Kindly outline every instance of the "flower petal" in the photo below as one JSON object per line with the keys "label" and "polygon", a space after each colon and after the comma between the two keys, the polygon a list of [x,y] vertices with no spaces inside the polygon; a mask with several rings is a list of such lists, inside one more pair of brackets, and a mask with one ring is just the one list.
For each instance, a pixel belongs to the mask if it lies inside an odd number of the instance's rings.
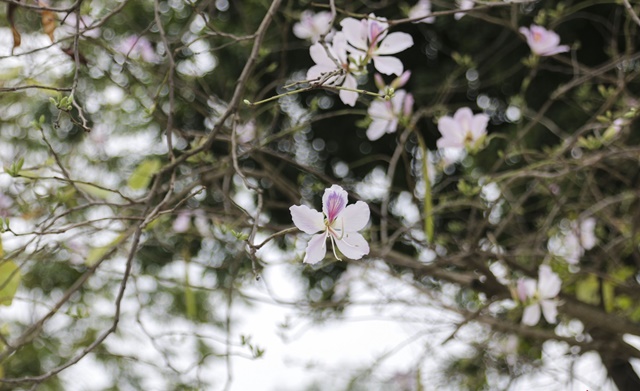
{"label": "flower petal", "polygon": [[[343,103],[350,106],[354,107],[358,97],[358,93],[354,91],[340,90],[339,96]],[[353,89],[357,89],[357,82],[354,76],[348,74],[344,80],[343,87]]]}
{"label": "flower petal", "polygon": [[331,58],[327,52],[328,49],[331,50],[331,46],[327,46],[326,50],[322,44],[318,43],[314,43],[316,44],[311,45],[309,49],[310,55],[312,59],[316,64],[325,66],[334,69],[338,68]]}
{"label": "flower petal", "polygon": [[323,202],[323,211],[327,218],[330,223],[334,222],[337,217],[342,213],[345,208],[348,201],[348,195],[346,191],[338,185],[333,185],[324,191],[322,202]]}
{"label": "flower petal", "polygon": [[551,270],[550,266],[546,265],[541,265],[539,269],[538,288],[539,295],[543,299],[550,299],[555,297],[559,294],[561,287],[562,281],[558,275]]}
{"label": "flower petal", "polygon": [[369,140],[372,141],[378,140],[380,138],[386,133],[390,122],[389,120],[381,119],[374,119],[371,123],[366,132],[366,135]]}
{"label": "flower petal", "polygon": [[342,20],[340,24],[345,35],[346,39],[351,45],[360,50],[367,51],[368,47],[367,43],[368,29],[368,25],[365,20],[360,21],[350,17]]}
{"label": "flower petal", "polygon": [[558,313],[557,308],[557,301],[553,300],[542,300],[540,303],[544,317],[548,323],[556,323],[556,318]]}
{"label": "flower petal", "polygon": [[370,250],[367,242],[361,234],[354,232],[346,232],[340,240],[336,239],[335,241],[341,253],[347,258],[356,260],[361,258],[365,255],[369,253]]}
{"label": "flower petal", "polygon": [[314,264],[320,261],[325,258],[326,252],[326,239],[327,233],[325,233],[314,235],[308,243],[304,260],[302,261],[305,263]]}
{"label": "flower petal", "polygon": [[403,70],[403,66],[402,62],[398,59],[394,57],[390,56],[374,56],[373,58],[374,66],[378,71],[384,74],[389,75],[394,74],[398,76],[402,74]]}
{"label": "flower petal", "polygon": [[293,222],[296,226],[298,228],[304,232],[310,234],[314,234],[325,229],[323,214],[304,205],[295,205],[290,207],[290,210]]}
{"label": "flower petal", "polygon": [[376,54],[381,55],[385,55],[398,53],[407,49],[412,46],[413,46],[414,42],[412,36],[406,33],[400,32],[395,32],[388,35],[380,44],[379,48],[375,52]]}
{"label": "flower petal", "polygon": [[541,313],[540,310],[540,306],[536,303],[526,307],[523,313],[522,319],[522,323],[526,325],[533,326],[537,324],[540,318]]}
{"label": "flower petal", "polygon": [[370,210],[368,204],[362,201],[359,201],[354,204],[347,206],[341,214],[342,222],[345,233],[355,232],[360,230],[364,228],[367,224],[370,218]]}
{"label": "flower petal", "polygon": [[474,115],[471,124],[471,131],[474,141],[478,140],[482,136],[486,134],[486,130],[489,120],[489,116],[483,113]]}

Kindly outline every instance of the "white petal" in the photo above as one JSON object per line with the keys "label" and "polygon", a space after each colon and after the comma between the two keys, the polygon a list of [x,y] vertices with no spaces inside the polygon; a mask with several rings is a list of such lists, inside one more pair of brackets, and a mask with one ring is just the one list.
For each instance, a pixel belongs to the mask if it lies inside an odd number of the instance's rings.
{"label": "white petal", "polygon": [[395,74],[396,75],[401,75],[403,71],[403,66],[402,62],[398,59],[394,57],[390,56],[374,56],[373,58],[374,66],[378,71],[384,74],[389,75]]}
{"label": "white petal", "polygon": [[368,49],[367,44],[367,35],[368,33],[367,24],[353,18],[346,18],[340,22],[341,27],[342,26],[345,37],[348,42],[355,47],[361,50],[365,51]]}
{"label": "white petal", "polygon": [[375,52],[376,54],[381,55],[385,55],[398,53],[407,49],[412,46],[414,43],[412,38],[409,34],[401,32],[395,32],[388,35],[380,44],[379,48]]}
{"label": "white petal", "polygon": [[560,291],[562,282],[558,275],[551,270],[550,266],[546,265],[541,265],[539,269],[538,288],[539,294],[542,299],[550,299],[556,297]]}
{"label": "white petal", "polygon": [[593,248],[597,242],[597,238],[594,233],[596,224],[595,218],[587,218],[581,222],[580,227],[580,240],[581,244],[584,249],[588,250]]}
{"label": "white petal", "polygon": [[526,307],[523,313],[522,319],[522,323],[526,325],[533,326],[537,324],[540,318],[541,313],[540,312],[540,306],[536,303]]}
{"label": "white petal", "polygon": [[361,258],[365,255],[369,253],[369,246],[367,242],[361,234],[353,232],[349,233],[345,233],[341,240],[336,239],[336,243],[341,253],[347,258],[356,260]]}
{"label": "white petal", "polygon": [[543,300],[539,303],[542,309],[542,312],[544,316],[548,323],[556,323],[556,318],[558,313],[557,308],[557,302],[554,300]]}
{"label": "white petal", "polygon": [[[340,90],[339,96],[343,103],[350,106],[354,106],[356,102],[358,97],[358,93],[354,91]],[[354,76],[350,75],[347,75],[344,81],[343,87],[346,87],[352,89],[357,89],[357,82]]]}
{"label": "white petal", "polygon": [[[309,50],[311,58],[316,64],[325,66],[333,69],[337,69],[336,65],[331,59],[327,51],[323,45],[319,43],[316,43],[311,46]],[[331,47],[328,44],[327,48],[331,51]]]}
{"label": "white petal", "polygon": [[313,234],[325,229],[323,214],[304,205],[295,205],[290,207],[291,216],[294,223],[299,229],[308,234]]}
{"label": "white petal", "polygon": [[370,210],[368,204],[362,201],[359,201],[354,204],[347,206],[341,214],[340,217],[342,220],[344,230],[346,233],[359,231],[364,228],[367,224],[370,218]]}
{"label": "white petal", "polygon": [[387,129],[389,125],[389,121],[384,119],[374,119],[367,130],[366,133],[367,138],[371,141],[377,140],[385,134]]}
{"label": "white petal", "polygon": [[486,134],[486,130],[489,120],[489,116],[483,113],[473,116],[471,126],[471,131],[473,136],[473,140],[476,141],[482,136]]}
{"label": "white petal", "polygon": [[315,264],[325,258],[326,252],[326,231],[325,233],[314,235],[308,243],[306,250],[306,254],[303,263]]}

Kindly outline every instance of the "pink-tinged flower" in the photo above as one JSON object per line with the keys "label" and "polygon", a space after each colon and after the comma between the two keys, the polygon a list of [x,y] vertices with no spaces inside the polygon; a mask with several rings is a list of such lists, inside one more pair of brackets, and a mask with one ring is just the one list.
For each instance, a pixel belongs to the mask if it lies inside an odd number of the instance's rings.
{"label": "pink-tinged flower", "polygon": [[368,115],[372,118],[372,122],[367,130],[366,134],[369,140],[373,141],[378,139],[386,133],[394,133],[397,129],[398,122],[403,118],[411,115],[414,102],[413,96],[407,93],[403,90],[398,90],[390,100],[376,100],[371,103],[368,110]]}
{"label": "pink-tinged flower", "polygon": [[419,0],[417,4],[412,7],[409,12],[409,18],[413,19],[417,18],[421,16],[426,16],[424,19],[417,20],[412,23],[435,23],[435,17],[427,15],[431,15],[431,4],[430,0]]}
{"label": "pink-tinged flower", "polygon": [[[470,0],[462,0],[456,2],[459,9],[464,10],[468,10],[473,8],[474,6],[474,1]],[[458,12],[454,14],[454,19],[459,20],[466,15],[466,12]]]}
{"label": "pink-tinged flower", "polygon": [[413,39],[408,33],[396,32],[388,34],[389,25],[384,18],[378,18],[374,15],[370,14],[369,19],[357,20],[353,18],[346,18],[340,22],[347,41],[351,45],[349,51],[356,59],[357,65],[364,67],[372,60],[376,69],[383,74],[390,75],[392,74],[399,75],[403,72],[403,63],[398,59],[389,55],[398,53],[412,46],[413,46]]}
{"label": "pink-tinged flower", "polygon": [[438,148],[443,149],[446,154],[460,156],[462,151],[468,148],[476,148],[478,141],[482,139],[487,133],[486,129],[489,121],[489,116],[483,113],[474,115],[470,108],[465,107],[459,109],[454,113],[453,117],[445,116],[439,119],[438,124],[438,128],[442,136],[437,142]]}
{"label": "pink-tinged flower", "polygon": [[154,49],[150,41],[146,37],[142,36],[131,35],[124,39],[116,46],[116,50],[118,51],[127,57],[134,59],[140,59],[148,63],[155,63],[159,62],[160,58]]}
{"label": "pink-tinged flower", "polygon": [[[321,82],[325,85],[341,86],[346,88],[353,89],[357,89],[357,82],[355,77],[353,76],[348,57],[346,39],[342,31],[335,34],[332,44],[326,44],[326,48],[320,43],[313,44],[310,48],[310,55],[316,64],[309,69],[307,73],[307,79],[313,82]],[[340,90],[339,95],[341,100],[347,105],[354,106],[358,96],[356,91]],[[326,76],[332,74],[332,76]]]}
{"label": "pink-tinged flower", "polygon": [[532,52],[540,56],[550,56],[555,54],[569,51],[569,46],[565,45],[559,45],[560,41],[560,37],[555,32],[547,30],[541,26],[531,25],[530,29],[522,26],[519,30],[526,38],[528,44]]}
{"label": "pink-tinged flower", "polygon": [[13,203],[12,199],[6,195],[0,192],[0,218],[5,218],[10,216],[9,210]]}
{"label": "pink-tinged flower", "polygon": [[522,319],[522,323],[526,325],[533,326],[539,322],[541,311],[548,323],[556,323],[558,302],[556,298],[560,291],[561,287],[561,280],[557,274],[553,272],[548,265],[541,265],[539,269],[539,277],[537,281],[529,278],[520,278],[517,283],[517,296],[521,303],[526,304]]}
{"label": "pink-tinged flower", "polygon": [[348,193],[338,185],[334,185],[325,190],[323,197],[323,209],[322,213],[303,205],[295,205],[290,207],[292,219],[297,228],[308,234],[314,234],[307,246],[304,262],[314,264],[324,259],[326,252],[326,244],[327,236],[331,240],[334,256],[340,260],[335,250],[336,246],[345,257],[357,260],[369,253],[369,245],[362,235],[356,231],[363,229],[369,221],[370,213],[369,207],[365,202],[359,201],[354,204],[347,206]]}
{"label": "pink-tinged flower", "polygon": [[78,24],[79,31],[83,37],[98,38],[101,36],[101,30],[97,27],[91,28],[95,21],[90,16],[84,15],[81,16],[79,21],[77,21],[77,13],[70,13],[63,17],[63,23],[59,29],[65,37],[76,34],[76,24]]}
{"label": "pink-tinged flower", "polygon": [[325,11],[317,13],[310,11],[304,11],[301,15],[300,22],[294,24],[293,28],[293,32],[296,37],[309,40],[313,43],[315,43],[319,40],[321,36],[329,33],[332,27],[331,22],[332,20],[331,13]]}
{"label": "pink-tinged flower", "polygon": [[243,144],[247,144],[254,140],[256,136],[256,129],[255,122],[256,121],[252,120],[244,124],[238,124],[236,127],[236,138],[238,143]]}

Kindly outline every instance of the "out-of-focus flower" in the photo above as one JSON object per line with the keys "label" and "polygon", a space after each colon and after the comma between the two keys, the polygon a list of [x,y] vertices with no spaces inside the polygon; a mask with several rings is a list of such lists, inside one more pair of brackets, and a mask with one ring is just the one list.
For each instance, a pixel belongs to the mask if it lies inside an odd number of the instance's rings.
{"label": "out-of-focus flower", "polygon": [[442,136],[437,142],[438,148],[442,149],[444,155],[455,156],[461,156],[463,151],[470,148],[473,149],[477,148],[479,143],[486,135],[489,116],[483,113],[474,115],[470,108],[465,107],[459,109],[454,113],[453,117],[445,116],[439,119],[438,124],[438,128]]}
{"label": "out-of-focus flower", "polygon": [[372,120],[371,124],[367,130],[366,134],[369,140],[373,141],[378,139],[386,133],[394,133],[397,129],[398,122],[404,117],[409,117],[411,114],[414,100],[412,95],[403,90],[398,90],[390,100],[383,100],[379,99],[372,101],[368,109],[368,114]]}
{"label": "out-of-focus flower", "polygon": [[68,15],[62,16],[63,22],[61,26],[56,30],[62,32],[62,35],[66,37],[76,34],[76,24],[78,24],[78,29],[82,36],[92,38],[99,38],[101,35],[101,31],[98,27],[94,28],[91,28],[94,22],[93,18],[86,15],[82,15],[78,21],[76,13],[69,13]]}
{"label": "out-of-focus flower", "polygon": [[520,302],[526,306],[522,318],[522,323],[531,326],[535,325],[540,321],[541,311],[548,323],[556,323],[558,302],[556,298],[560,291],[562,282],[558,275],[552,271],[548,265],[541,265],[539,269],[539,276],[537,281],[529,278],[520,278],[517,282],[517,297]]}
{"label": "out-of-focus flower", "polygon": [[559,35],[540,26],[535,25],[531,25],[530,28],[522,27],[519,30],[525,37],[532,52],[540,56],[550,56],[555,54],[569,51],[569,46],[565,45],[559,45],[560,41]]}
{"label": "out-of-focus flower", "polygon": [[435,17],[429,16],[432,12],[431,11],[431,4],[430,0],[420,0],[410,9],[408,17],[413,19],[422,16],[428,16],[422,19],[414,21],[413,23],[435,23]]}
{"label": "out-of-focus flower", "polygon": [[190,210],[181,210],[175,220],[172,227],[175,233],[185,233],[190,229],[191,225],[191,221],[192,217],[196,217],[195,218],[194,224],[198,232],[202,236],[207,236],[209,229],[209,221],[206,216],[202,210],[199,209],[194,211]]}
{"label": "out-of-focus flower", "polygon": [[327,238],[331,239],[334,255],[339,261],[340,259],[334,250],[336,246],[345,257],[352,259],[359,259],[369,253],[369,245],[362,235],[356,231],[363,229],[369,221],[370,213],[368,205],[364,201],[359,201],[354,204],[347,206],[348,196],[347,192],[338,185],[334,185],[324,191],[322,213],[303,205],[295,205],[290,207],[290,211],[294,225],[305,233],[313,235],[306,248],[306,253],[303,262],[313,264],[322,260],[326,254],[326,242]]}
{"label": "out-of-focus flower", "polygon": [[116,47],[116,50],[128,57],[134,59],[140,59],[145,62],[150,63],[156,63],[160,61],[160,57],[155,51],[150,41],[146,37],[142,36],[131,35],[122,40]]}
{"label": "out-of-focus flower", "polygon": [[300,22],[294,24],[293,28],[293,32],[296,37],[309,40],[313,43],[315,43],[319,40],[321,36],[329,33],[331,29],[332,25],[330,24],[332,19],[330,12],[324,11],[317,13],[310,11],[305,11],[301,13]]}
{"label": "out-of-focus flower", "polygon": [[586,250],[592,249],[597,243],[597,238],[595,235],[595,230],[596,222],[595,218],[588,218],[578,222],[572,222],[569,230],[555,235],[549,239],[548,246],[550,253],[562,258],[570,264],[577,264],[580,260]]}
{"label": "out-of-focus flower", "polygon": [[[348,57],[346,39],[342,31],[335,34],[331,44],[325,44],[326,48],[320,43],[313,44],[310,48],[310,55],[316,64],[307,71],[307,80],[319,82],[322,80],[324,85],[332,85],[345,87],[351,89],[357,89],[357,83],[356,78],[352,75],[353,70],[350,65]],[[356,91],[340,90],[339,95],[342,101],[347,105],[354,106],[358,96]],[[331,73],[332,75],[327,78]]]}
{"label": "out-of-focus flower", "polygon": [[398,53],[414,45],[413,40],[409,34],[401,32],[396,32],[388,34],[389,25],[384,18],[378,18],[374,14],[370,14],[368,19],[359,20],[352,18],[346,18],[340,22],[347,41],[351,45],[349,51],[356,59],[356,65],[360,67],[364,67],[372,60],[376,69],[383,74],[390,75],[392,74],[399,75],[403,72],[403,65],[400,60],[389,55]]}
{"label": "out-of-focus flower", "polygon": [[238,143],[243,144],[247,144],[254,140],[256,135],[256,130],[255,121],[252,120],[244,124],[238,124],[236,127],[236,139]]}
{"label": "out-of-focus flower", "polygon": [[[459,9],[464,10],[468,10],[473,8],[474,6],[474,1],[470,0],[463,0],[459,1],[455,1]],[[458,12],[454,14],[454,19],[459,20],[466,15],[466,12]]]}
{"label": "out-of-focus flower", "polygon": [[11,207],[13,203],[12,199],[8,196],[0,192],[0,217],[5,218],[10,216],[9,208]]}

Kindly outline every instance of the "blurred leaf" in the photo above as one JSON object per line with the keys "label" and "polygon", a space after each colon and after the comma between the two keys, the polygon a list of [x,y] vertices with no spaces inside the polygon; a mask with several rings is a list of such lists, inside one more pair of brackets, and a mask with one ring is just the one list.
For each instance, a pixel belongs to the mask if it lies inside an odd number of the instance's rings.
{"label": "blurred leaf", "polygon": [[149,159],[142,162],[134,171],[130,177],[128,181],[128,186],[132,189],[137,190],[146,188],[150,183],[153,176],[161,167],[161,163],[159,159]]}
{"label": "blurred leaf", "polygon": [[[53,43],[55,40],[54,36],[54,32],[56,28],[56,18],[55,14],[51,11],[46,10],[41,12],[43,30],[50,38]],[[45,6],[45,4],[40,0],[38,5]]]}
{"label": "blurred leaf", "polygon": [[0,264],[0,305],[10,306],[20,283],[21,275],[19,268],[13,261],[5,261]]}
{"label": "blurred leaf", "polygon": [[21,44],[21,36],[18,30],[16,29],[14,19],[14,13],[16,8],[16,4],[9,3],[7,6],[7,17],[13,36],[13,46],[11,52],[13,55],[13,50]]}
{"label": "blurred leaf", "polygon": [[599,283],[597,277],[594,275],[589,275],[584,279],[577,282],[576,287],[576,295],[577,299],[583,302],[596,305],[600,303],[599,288]]}

